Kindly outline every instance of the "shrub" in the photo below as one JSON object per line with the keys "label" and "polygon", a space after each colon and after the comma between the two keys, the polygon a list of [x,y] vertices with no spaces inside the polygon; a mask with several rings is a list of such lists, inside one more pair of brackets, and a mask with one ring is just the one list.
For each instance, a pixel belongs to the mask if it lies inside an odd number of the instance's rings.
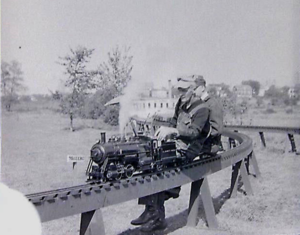
{"label": "shrub", "polygon": [[267,114],[269,114],[276,113],[274,109],[271,108],[267,108],[265,112]]}
{"label": "shrub", "polygon": [[95,119],[96,119],[102,116],[104,112],[105,108],[104,104],[98,101],[97,97],[94,95],[91,97],[90,97],[86,100],[84,105],[80,111],[80,115],[82,118]]}
{"label": "shrub", "polygon": [[117,126],[119,123],[119,107],[114,105],[115,106],[108,106],[104,112],[104,122],[113,126]]}
{"label": "shrub", "polygon": [[94,94],[86,98],[83,106],[80,111],[80,116],[84,118],[96,119],[104,115],[105,112],[110,112],[106,110],[111,106],[105,106],[106,103],[111,100],[116,96],[116,91],[115,87],[111,86],[104,89],[99,90]]}

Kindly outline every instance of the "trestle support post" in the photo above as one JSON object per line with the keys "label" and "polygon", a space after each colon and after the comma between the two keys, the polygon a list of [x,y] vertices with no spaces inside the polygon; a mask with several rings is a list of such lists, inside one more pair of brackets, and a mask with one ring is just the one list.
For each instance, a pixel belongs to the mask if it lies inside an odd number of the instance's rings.
{"label": "trestle support post", "polygon": [[258,179],[261,175],[258,165],[256,157],[254,151],[252,151],[249,157],[249,159],[254,169],[255,175]]}
{"label": "trestle support post", "polygon": [[288,132],[288,137],[290,141],[291,145],[291,152],[297,153],[296,145],[295,142],[293,134],[289,134]]}
{"label": "trestle support post", "polygon": [[249,178],[246,168],[244,159],[243,159],[241,164],[240,171],[242,178],[243,183],[245,187],[245,192],[246,190],[247,195],[253,195],[253,192]]}
{"label": "trestle support post", "polygon": [[241,164],[241,160],[240,162],[235,163],[237,164],[232,165],[232,174],[231,181],[230,192],[229,197],[235,197],[237,193],[237,186],[238,182],[239,170]]}
{"label": "trestle support post", "polygon": [[200,202],[200,195],[202,200],[204,208],[207,223],[210,229],[211,228],[216,228],[218,227],[218,223],[216,217],[211,195],[209,188],[207,177],[204,178],[199,180],[192,183],[191,186],[191,190],[189,207],[188,214],[187,222],[187,226],[195,227],[197,225],[197,221],[198,213]]}
{"label": "trestle support post", "polygon": [[102,214],[100,209],[97,210],[89,211],[81,214],[80,230],[79,234],[82,235],[105,235],[105,231]]}
{"label": "trestle support post", "polygon": [[230,138],[228,139],[229,143],[229,148],[232,149],[230,148],[235,148],[237,146],[235,140],[232,138]]}
{"label": "trestle support post", "polygon": [[266,143],[264,135],[264,132],[259,132],[260,137],[263,147],[266,147]]}
{"label": "trestle support post", "polygon": [[253,195],[253,191],[251,186],[249,178],[245,164],[245,160],[243,159],[235,164],[233,167],[231,182],[230,192],[230,196],[231,198],[236,197],[237,193],[238,183],[239,173],[240,173],[242,181],[246,191],[247,195]]}

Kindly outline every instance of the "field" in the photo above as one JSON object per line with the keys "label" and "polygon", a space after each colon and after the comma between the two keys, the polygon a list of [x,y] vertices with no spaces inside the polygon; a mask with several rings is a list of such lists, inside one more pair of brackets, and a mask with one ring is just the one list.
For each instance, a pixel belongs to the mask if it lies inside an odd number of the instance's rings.
{"label": "field", "polygon": [[[253,138],[256,155],[262,176],[261,178],[249,177],[254,191],[254,196],[245,196],[241,188],[236,198],[226,199],[226,193],[230,183],[231,169],[229,168],[208,177],[208,179],[219,224],[219,230],[209,231],[203,219],[204,214],[200,212],[200,219],[196,228],[185,228],[189,196],[189,185],[183,185],[181,195],[178,199],[166,201],[166,213],[169,226],[165,234],[287,234],[300,234],[300,186],[299,182],[300,156],[290,153],[290,144],[286,135],[282,134],[266,134],[267,149],[261,146],[258,133],[248,133]],[[47,111],[43,112],[35,111],[36,112],[10,113],[2,113],[2,158],[1,181],[25,194],[52,189],[81,184],[85,181],[85,171],[88,161],[90,147],[99,137],[101,132],[108,128],[99,121],[75,120],[76,132],[70,132],[68,128],[68,118],[64,116]],[[140,234],[139,230],[130,225],[130,220],[136,217],[141,213],[143,208],[135,200],[102,209],[107,234]],[[69,235],[78,234],[79,226],[79,214],[58,220],[43,223],[43,235]],[[283,109],[274,114],[267,115],[258,111],[254,116],[260,117],[256,122],[261,125],[300,126],[300,113],[286,114]],[[84,163],[77,164],[73,170],[71,163],[67,163],[67,155],[82,155],[86,156]],[[300,149],[300,136],[295,136],[297,148]],[[253,112],[251,117],[244,117],[244,123],[249,122],[253,119]],[[110,129],[107,134],[117,133],[117,129]]]}

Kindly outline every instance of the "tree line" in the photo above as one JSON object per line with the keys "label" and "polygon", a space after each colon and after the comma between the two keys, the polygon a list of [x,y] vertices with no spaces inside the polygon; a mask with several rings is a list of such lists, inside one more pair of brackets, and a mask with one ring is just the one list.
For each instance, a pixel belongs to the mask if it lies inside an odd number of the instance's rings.
{"label": "tree line", "polygon": [[69,93],[66,95],[61,95],[61,108],[63,112],[69,115],[70,119],[70,128],[73,129],[72,123],[74,116],[80,116],[86,118],[92,118],[96,119],[100,116],[104,116],[104,121],[113,125],[118,125],[118,113],[119,111],[117,107],[106,107],[103,105],[116,96],[120,96],[124,88],[131,79],[132,63],[132,56],[129,55],[130,48],[125,47],[122,51],[117,45],[111,52],[108,52],[108,61],[100,64],[97,69],[88,70],[87,67],[93,53],[94,53],[94,49],[89,49],[85,47],[79,46],[75,50],[71,49],[69,54],[63,57],[59,57],[60,61],[59,64],[64,67],[64,71],[68,78],[66,80],[64,86],[69,89]]}
{"label": "tree line", "polygon": [[1,62],[1,82],[2,100],[1,98],[2,103],[7,111],[11,111],[11,109],[12,105],[18,101],[18,95],[21,91],[26,90],[26,88],[23,84],[24,80],[23,77],[23,73],[21,69],[21,64],[15,60],[10,63],[8,63],[4,61]]}
{"label": "tree line", "polygon": [[[65,114],[68,114],[70,119],[70,128],[73,129],[73,119],[78,116],[85,118],[96,118],[103,116],[105,122],[114,125],[118,125],[118,108],[112,106],[106,107],[103,105],[110,100],[121,94],[123,90],[131,79],[131,72],[133,68],[132,61],[133,56],[129,55],[130,51],[129,47],[120,48],[117,46],[107,53],[107,61],[100,63],[98,67],[94,69],[88,69],[88,65],[92,56],[96,50],[90,49],[83,46],[79,46],[74,49],[71,48],[69,53],[64,56],[59,56],[58,64],[63,67],[66,78],[64,84],[67,92],[56,91],[52,92],[52,98],[60,102],[60,111]],[[21,91],[26,89],[23,83],[24,81],[20,63],[13,61],[9,63],[1,61],[1,75],[2,103],[7,111],[11,111],[11,107],[18,102]]]}
{"label": "tree line", "polygon": [[[95,51],[94,49],[89,49],[83,46],[79,46],[73,50],[72,47],[67,55],[58,57],[58,63],[64,70],[65,77],[64,82],[67,92],[55,91],[51,92],[52,99],[59,102],[60,112],[68,115],[70,119],[70,127],[73,131],[73,118],[78,117],[95,119],[102,117],[105,122],[114,125],[118,125],[119,106],[104,106],[107,102],[121,94],[123,90],[131,79],[131,74],[133,67],[132,62],[133,56],[130,55],[130,47],[125,47],[121,49],[117,46],[107,53],[107,61],[100,63],[97,68],[91,69],[87,69],[91,59]],[[1,76],[2,104],[7,111],[11,111],[11,106],[19,102],[20,94],[25,90],[23,74],[20,63],[16,61],[9,62],[1,61]],[[289,87],[285,87],[279,88],[273,85],[265,93],[264,98],[271,99],[272,104],[276,105],[283,101],[285,105],[296,105],[300,97],[300,81],[294,87],[296,95],[292,100],[288,95]],[[224,107],[228,109],[231,113],[240,113],[239,109],[243,110],[248,106],[245,102],[240,105],[236,105],[236,98],[227,84],[223,84],[222,90],[228,95],[224,102]],[[253,80],[242,81],[242,85],[249,85],[253,91],[253,96],[257,98],[257,105],[259,106],[262,100],[258,95],[261,88],[260,82]],[[215,87],[210,93],[216,93]]]}

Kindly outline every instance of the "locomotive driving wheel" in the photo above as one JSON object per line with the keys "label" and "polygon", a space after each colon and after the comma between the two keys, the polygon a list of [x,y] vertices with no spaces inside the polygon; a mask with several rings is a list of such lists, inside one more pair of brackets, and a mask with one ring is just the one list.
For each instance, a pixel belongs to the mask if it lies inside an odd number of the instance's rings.
{"label": "locomotive driving wheel", "polygon": [[103,183],[106,183],[107,182],[107,178],[105,177],[104,177],[100,180],[102,184]]}
{"label": "locomotive driving wheel", "polygon": [[134,166],[130,164],[126,166],[125,171],[125,175],[127,178],[131,178],[135,170]]}
{"label": "locomotive driving wheel", "polygon": [[110,165],[108,167],[107,171],[105,175],[106,175],[106,179],[111,180],[120,180],[122,177],[122,171],[118,166],[118,165],[114,163],[110,163]]}

